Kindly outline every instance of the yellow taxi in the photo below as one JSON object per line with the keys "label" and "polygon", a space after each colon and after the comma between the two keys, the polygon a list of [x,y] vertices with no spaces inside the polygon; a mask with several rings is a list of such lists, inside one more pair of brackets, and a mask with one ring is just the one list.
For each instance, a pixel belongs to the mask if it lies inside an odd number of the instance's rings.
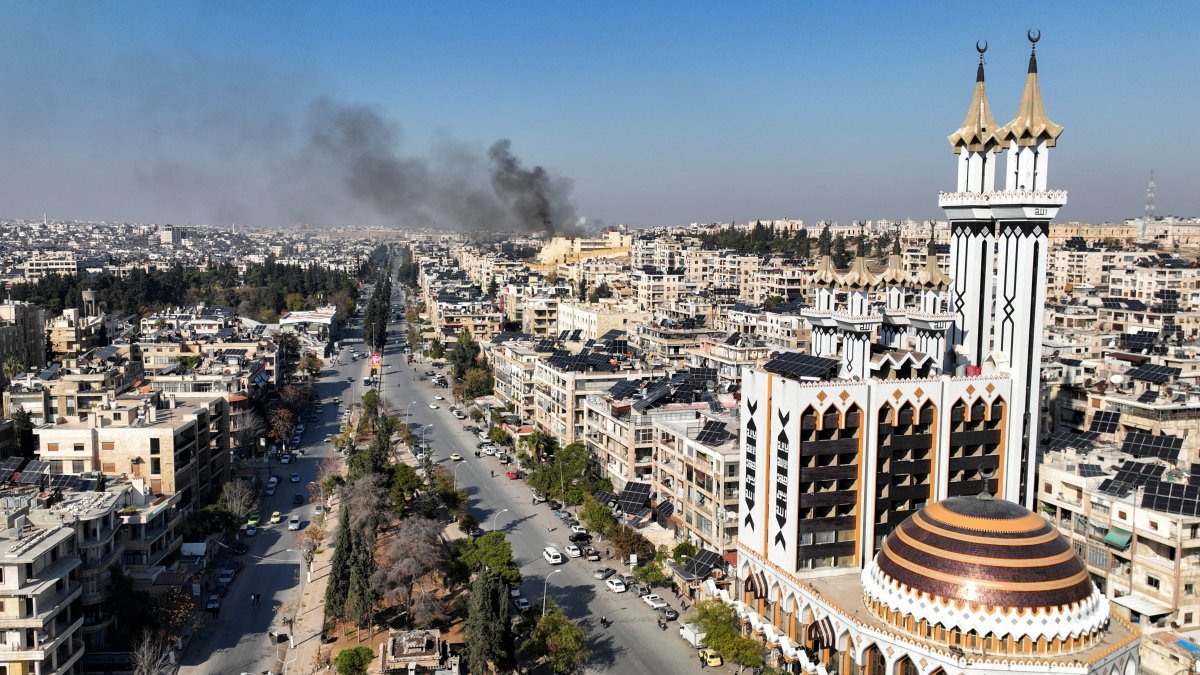
{"label": "yellow taxi", "polygon": [[710,648],[706,648],[698,650],[698,655],[701,661],[707,666],[719,666],[723,665],[723,659],[717,652]]}
{"label": "yellow taxi", "polygon": [[269,523],[274,524],[280,523],[282,519],[282,515],[280,511],[274,511],[271,516]]}

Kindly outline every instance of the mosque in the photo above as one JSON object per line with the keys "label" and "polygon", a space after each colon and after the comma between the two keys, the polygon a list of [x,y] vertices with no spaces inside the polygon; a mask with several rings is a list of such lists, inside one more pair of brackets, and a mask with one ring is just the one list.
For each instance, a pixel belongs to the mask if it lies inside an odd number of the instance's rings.
{"label": "mosque", "polygon": [[977,44],[980,60],[967,117],[949,139],[957,160],[957,189],[938,197],[951,225],[951,264],[949,277],[931,263],[915,277],[908,274],[895,253],[882,273],[872,272],[862,249],[847,271],[835,270],[827,251],[822,250],[814,305],[802,313],[814,332],[810,353],[784,353],[743,376],[738,590],[727,598],[746,627],[770,647],[771,661],[801,674],[972,675],[1053,673],[1135,675],[1139,631],[1112,614],[1071,545],[1032,508],[1036,487],[1040,356],[1049,224],[1067,200],[1067,192],[1048,188],[1049,156],[1063,131],[1043,110],[1035,50],[1041,34],[1032,32],[1025,88],[1015,116],[1006,126],[995,124],[986,94],[983,57],[987,44]]}

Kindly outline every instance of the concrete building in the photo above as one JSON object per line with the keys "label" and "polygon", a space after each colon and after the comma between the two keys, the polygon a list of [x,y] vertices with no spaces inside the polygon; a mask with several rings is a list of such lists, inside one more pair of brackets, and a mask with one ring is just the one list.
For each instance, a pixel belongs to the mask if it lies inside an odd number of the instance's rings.
{"label": "concrete building", "polygon": [[652,484],[658,496],[658,503],[670,503],[669,526],[673,528],[678,539],[689,541],[698,547],[724,554],[735,551],[738,532],[738,514],[740,463],[741,457],[736,430],[739,425],[735,417],[723,411],[719,413],[706,411],[698,418],[678,420],[663,419],[654,421],[655,464]]}
{"label": "concrete building", "polygon": [[0,364],[11,358],[31,369],[40,369],[46,362],[45,311],[31,304],[19,301],[0,302]]}

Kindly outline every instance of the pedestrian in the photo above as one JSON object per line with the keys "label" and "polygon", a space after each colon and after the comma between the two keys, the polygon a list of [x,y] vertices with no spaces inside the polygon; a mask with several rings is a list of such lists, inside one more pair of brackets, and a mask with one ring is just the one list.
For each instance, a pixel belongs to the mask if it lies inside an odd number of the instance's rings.
{"label": "pedestrian", "polygon": [[250,597],[251,603],[252,605],[256,604],[256,594],[251,592]]}

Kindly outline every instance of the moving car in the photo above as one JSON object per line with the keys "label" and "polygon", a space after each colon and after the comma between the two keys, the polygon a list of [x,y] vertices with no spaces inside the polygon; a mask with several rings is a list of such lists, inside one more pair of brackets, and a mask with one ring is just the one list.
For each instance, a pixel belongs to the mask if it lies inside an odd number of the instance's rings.
{"label": "moving car", "polygon": [[658,594],[650,594],[642,597],[643,601],[654,609],[657,610],[662,607],[666,607],[669,605]]}
{"label": "moving car", "polygon": [[292,501],[293,505],[304,505],[304,496],[298,493],[293,496]]}
{"label": "moving car", "polygon": [[248,518],[247,525],[255,526],[259,524],[260,520],[260,515],[257,513],[252,513]]}
{"label": "moving car", "polygon": [[255,536],[257,533],[257,525],[247,525],[245,529],[245,536]]}
{"label": "moving car", "polygon": [[266,496],[274,496],[276,489],[276,485],[273,483],[267,485],[267,487],[264,492]]}
{"label": "moving car", "polygon": [[458,453],[452,453],[449,457],[450,460],[456,462],[463,461],[463,457]]}
{"label": "moving car", "polygon": [[290,464],[292,459],[290,453],[286,453],[280,456],[280,464]]}
{"label": "moving car", "polygon": [[562,556],[555,547],[548,547],[543,550],[543,556],[546,561],[553,565],[561,564],[565,561]]}
{"label": "moving car", "polygon": [[615,578],[610,578],[606,581],[606,585],[609,589],[611,591],[615,593],[622,593],[626,591],[627,587],[621,579],[613,577]]}
{"label": "moving car", "polygon": [[275,524],[281,522],[282,516],[280,511],[274,511],[271,516],[269,522],[271,524]]}
{"label": "moving car", "polygon": [[486,455],[491,456],[495,455],[497,450],[495,446],[489,443],[486,443],[481,448],[482,452]]}
{"label": "moving car", "polygon": [[568,545],[563,548],[565,552],[569,557],[574,558],[581,557],[582,553],[581,549],[574,545]]}
{"label": "moving car", "polygon": [[300,526],[301,522],[299,516],[294,515],[289,518],[287,530],[292,531],[296,531],[300,530]]}
{"label": "moving car", "polygon": [[602,567],[595,570],[593,574],[594,578],[600,580],[604,580],[612,576],[616,572],[612,568]]}
{"label": "moving car", "polygon": [[300,483],[300,474],[296,472],[290,473],[290,483]]}
{"label": "moving car", "polygon": [[231,569],[225,569],[220,572],[218,579],[218,583],[227,585],[231,583],[235,575],[235,571]]}

